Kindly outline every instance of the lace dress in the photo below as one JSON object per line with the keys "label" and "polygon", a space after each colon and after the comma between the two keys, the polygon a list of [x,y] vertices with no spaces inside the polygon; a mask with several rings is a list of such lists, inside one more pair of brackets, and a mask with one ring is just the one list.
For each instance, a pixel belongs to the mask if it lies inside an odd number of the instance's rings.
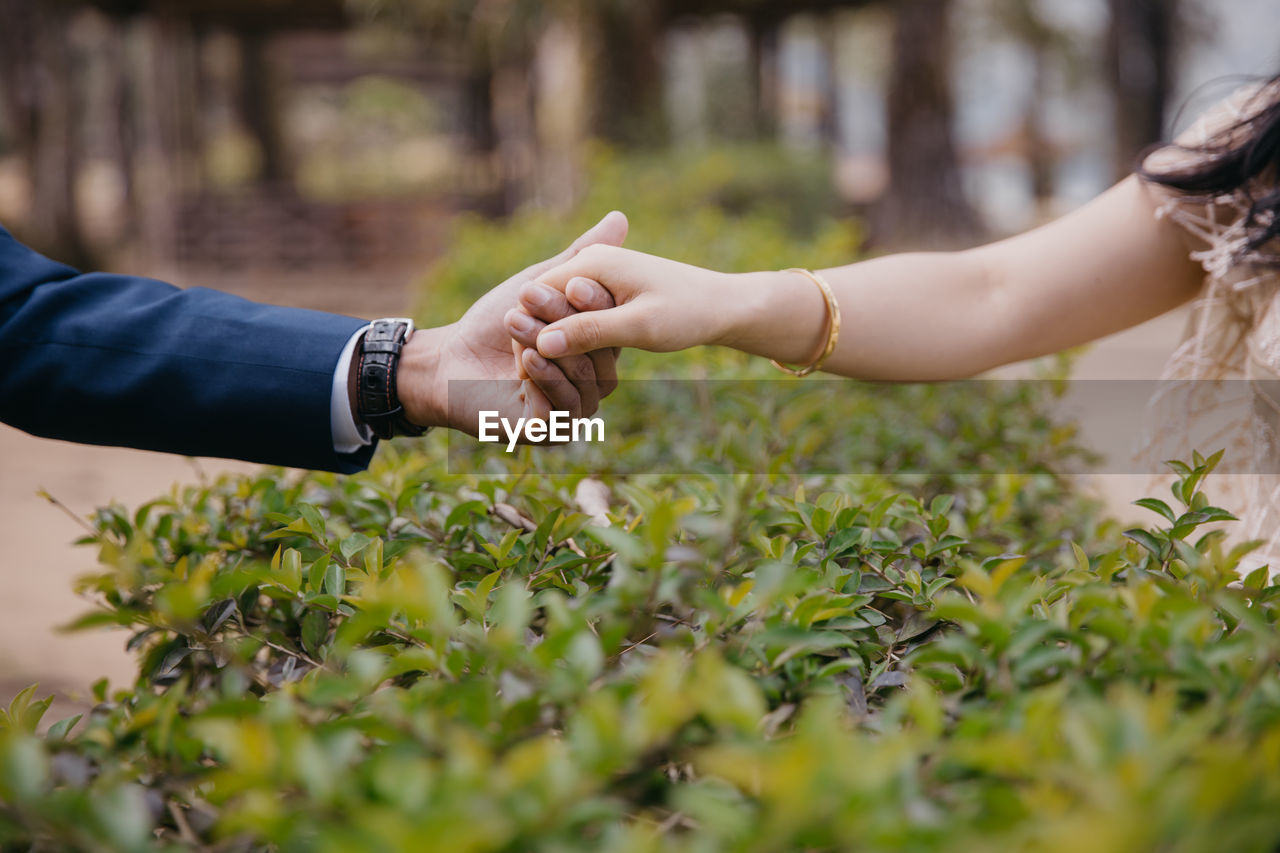
{"label": "lace dress", "polygon": [[[1260,184],[1215,197],[1190,197],[1162,187],[1152,187],[1164,198],[1157,215],[1178,224],[1190,238],[1193,259],[1203,266],[1206,283],[1192,305],[1187,332],[1165,367],[1160,388],[1150,404],[1148,425],[1154,424],[1145,453],[1188,455],[1192,447],[1205,455],[1223,448],[1224,460],[1206,486],[1210,499],[1240,515],[1242,523],[1228,528],[1232,541],[1261,540],[1244,569],[1266,564],[1280,570],[1280,247],[1270,244],[1250,251],[1247,225],[1251,194],[1265,190]],[[1239,91],[1208,112],[1174,145],[1156,152],[1147,164],[1156,171],[1189,165],[1201,157],[1196,148],[1230,141],[1232,130],[1280,94],[1274,87],[1252,86]]]}

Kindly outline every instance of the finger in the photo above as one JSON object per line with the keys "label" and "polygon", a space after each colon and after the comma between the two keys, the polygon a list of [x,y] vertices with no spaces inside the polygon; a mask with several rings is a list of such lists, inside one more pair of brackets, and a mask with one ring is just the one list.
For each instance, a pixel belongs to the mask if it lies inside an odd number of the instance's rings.
{"label": "finger", "polygon": [[575,310],[563,293],[537,281],[530,281],[521,286],[518,298],[519,304],[529,316],[546,323],[557,321],[573,314]]}
{"label": "finger", "polygon": [[[565,293],[570,305],[578,311],[597,311],[612,308],[615,304],[612,294],[598,282],[584,277],[575,277],[567,283]],[[595,370],[598,396],[601,400],[616,390],[618,384],[616,362],[620,349],[611,347],[587,353],[592,360]]]}
{"label": "finger", "polygon": [[[571,359],[589,358],[590,363],[559,364],[567,378],[576,385],[583,400],[584,415],[593,413],[600,400],[614,391],[617,386],[616,362],[618,350],[610,348],[580,356],[570,356]],[[519,362],[518,369],[521,378],[529,378],[523,360],[523,354],[526,348],[536,349],[537,334],[547,324],[532,317],[520,308],[510,309],[504,319],[504,324],[513,341],[513,349]],[[583,279],[588,289],[578,300],[593,310],[601,310],[612,307],[612,298],[605,289],[596,283]],[[584,365],[590,370],[583,370]]]}
{"label": "finger", "polygon": [[529,378],[523,366],[523,353],[528,347],[513,339],[512,338],[511,345],[512,352],[516,363],[517,378],[523,381]]}
{"label": "finger", "polygon": [[525,406],[525,417],[530,418],[549,419],[553,407],[539,387],[531,380],[524,380],[522,384],[521,396]]}
{"label": "finger", "polygon": [[603,283],[617,305],[627,301],[627,293],[617,291],[619,286],[626,287],[628,280],[628,262],[639,254],[623,248],[607,245],[594,245],[585,248],[570,259],[535,276],[536,280],[562,293],[566,291],[569,282],[577,277]]}
{"label": "finger", "polygon": [[[504,327],[514,342],[522,348],[536,347],[536,340],[538,333],[547,325],[543,321],[535,318],[520,308],[511,308],[504,317]],[[518,356],[520,350],[515,350]]]}
{"label": "finger", "polygon": [[542,392],[552,409],[569,412],[572,417],[581,416],[581,400],[577,388],[565,375],[558,366],[541,357],[536,351],[530,350],[525,353],[523,361],[532,383]]}
{"label": "finger", "polygon": [[579,276],[570,279],[566,285],[565,295],[570,306],[578,311],[584,311],[603,310],[614,307],[616,303],[612,295],[604,286],[589,278]]}
{"label": "finger", "polygon": [[536,278],[544,272],[562,264],[571,259],[587,246],[599,244],[614,246],[621,246],[627,236],[629,224],[624,214],[616,210],[610,212],[599,222],[574,241],[567,249],[556,256],[529,268],[525,273],[531,278]]}
{"label": "finger", "polygon": [[587,415],[594,413],[599,405],[600,391],[595,358],[588,354],[573,355],[558,359],[554,363],[574,386],[579,398],[580,414]]}
{"label": "finger", "polygon": [[[597,399],[602,400],[616,390],[618,383],[616,364],[618,351],[612,347],[593,351],[587,354],[593,364],[596,381]],[[584,414],[590,414],[593,412],[585,412]]]}
{"label": "finger", "polygon": [[611,347],[627,347],[650,348],[649,323],[646,310],[635,302],[608,310],[577,313],[549,325],[538,334],[537,349],[543,357],[557,359],[568,355],[584,353]]}
{"label": "finger", "polygon": [[[576,393],[576,397],[566,394],[565,399],[576,399],[583,413],[593,413],[598,406],[600,397],[595,360],[588,354],[574,354],[555,360],[553,366],[559,369],[562,379],[572,384]],[[555,400],[553,393],[556,389],[544,389],[548,394],[549,399]],[[529,351],[536,356],[536,347]],[[530,372],[530,378],[535,379],[539,378]],[[606,369],[613,373],[612,365]],[[529,364],[525,364],[526,372]]]}
{"label": "finger", "polygon": [[629,223],[626,216],[620,211],[614,210],[609,212],[595,225],[573,242],[565,252],[566,259],[573,256],[586,247],[591,245],[600,244],[619,246],[625,241],[629,228]]}
{"label": "finger", "polygon": [[511,343],[512,351],[516,361],[517,377],[523,380],[529,378],[523,362],[523,353],[529,349],[536,349],[536,335],[546,324],[529,316],[526,312],[519,308],[513,308],[508,311],[504,318],[504,327],[512,339]]}

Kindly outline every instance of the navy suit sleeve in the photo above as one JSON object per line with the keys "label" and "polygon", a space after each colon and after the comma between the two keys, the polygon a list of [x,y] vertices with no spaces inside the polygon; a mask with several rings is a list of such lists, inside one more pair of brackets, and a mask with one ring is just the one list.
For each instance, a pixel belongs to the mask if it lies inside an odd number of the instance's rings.
{"label": "navy suit sleeve", "polygon": [[84,443],[120,446],[351,473],[367,466],[373,447],[349,455],[335,453],[329,424],[333,374],[344,345],[365,321],[321,312],[264,305],[203,288],[183,290],[153,279],[101,273],[82,274],[33,252],[0,227],[0,420],[35,435]]}

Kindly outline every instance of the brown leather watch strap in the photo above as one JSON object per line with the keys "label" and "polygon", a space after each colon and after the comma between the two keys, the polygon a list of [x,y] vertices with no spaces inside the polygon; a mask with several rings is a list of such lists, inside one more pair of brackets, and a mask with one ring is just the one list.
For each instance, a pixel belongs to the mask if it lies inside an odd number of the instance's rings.
{"label": "brown leather watch strap", "polygon": [[388,439],[397,435],[416,436],[424,434],[428,428],[415,425],[408,420],[398,397],[396,380],[400,354],[404,344],[413,333],[414,327],[412,320],[405,318],[387,318],[374,321],[361,339],[356,349],[355,359],[357,363],[356,394],[358,420],[369,427],[378,438]]}

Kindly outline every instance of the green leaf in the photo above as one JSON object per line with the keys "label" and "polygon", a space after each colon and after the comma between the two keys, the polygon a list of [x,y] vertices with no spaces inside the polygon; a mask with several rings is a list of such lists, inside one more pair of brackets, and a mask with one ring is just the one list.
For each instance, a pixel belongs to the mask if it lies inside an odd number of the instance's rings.
{"label": "green leaf", "polygon": [[552,530],[561,517],[562,509],[556,508],[547,514],[539,523],[533,534],[533,546],[535,551],[540,553],[546,548],[550,540]]}
{"label": "green leaf", "polygon": [[475,588],[475,595],[482,612],[486,609],[486,604],[490,594],[501,577],[504,570],[499,569],[485,576]]}
{"label": "green leaf", "polygon": [[512,529],[508,531],[497,545],[488,542],[482,543],[482,547],[501,563],[507,557],[520,535],[522,531]]}
{"label": "green leaf", "polygon": [[1253,590],[1261,590],[1266,586],[1269,579],[1270,573],[1269,567],[1265,566],[1261,566],[1248,574],[1243,581],[1243,588]]}
{"label": "green leaf", "polygon": [[43,795],[50,782],[49,759],[43,745],[33,737],[26,735],[0,740],[0,792],[0,799],[10,799],[17,802],[30,802]]}
{"label": "green leaf", "polygon": [[1141,506],[1159,514],[1171,522],[1174,522],[1176,518],[1174,511],[1165,502],[1155,498],[1145,498],[1134,501],[1136,505]]}
{"label": "green leaf", "polygon": [[1073,541],[1070,543],[1075,560],[1077,569],[1082,572],[1088,573],[1091,568],[1090,560],[1087,554],[1080,545]]}
{"label": "green leaf", "polygon": [[312,656],[321,659],[324,644],[329,632],[329,618],[327,614],[318,610],[309,610],[303,618],[301,624],[301,636],[303,648]]}
{"label": "green leaf", "polygon": [[328,555],[324,554],[319,557],[311,566],[308,571],[307,589],[311,591],[320,591],[324,589],[325,578],[331,561]]}
{"label": "green leaf", "polygon": [[306,522],[311,532],[317,541],[322,542],[325,540],[326,530],[326,526],[324,518],[316,508],[310,504],[304,503],[299,503],[296,508],[302,517]]}
{"label": "green leaf", "polygon": [[867,513],[868,521],[868,526],[872,528],[878,528],[882,523],[886,514],[902,497],[897,494],[890,494],[878,501]]}
{"label": "green leaf", "polygon": [[112,849],[131,850],[142,850],[150,840],[154,823],[141,786],[134,784],[126,784],[109,788],[105,791],[97,793],[91,801],[92,812],[105,838],[112,845]]}
{"label": "green leaf", "polygon": [[284,527],[266,534],[263,538],[270,540],[289,538],[296,536],[307,536],[311,534],[311,529],[305,518],[297,518]]}
{"label": "green leaf", "polygon": [[35,700],[34,695],[39,685],[34,683],[17,693],[9,704],[7,714],[0,715],[0,728],[6,728],[29,733],[35,733],[40,721],[52,702],[53,697],[49,696],[41,700]]}
{"label": "green leaf", "polygon": [[1125,530],[1123,535],[1141,545],[1158,559],[1162,559],[1164,552],[1166,542],[1156,535],[1148,531],[1140,529]]}
{"label": "green leaf", "polygon": [[300,591],[302,583],[301,556],[300,552],[295,549],[289,548],[284,551],[281,557],[281,571],[278,580],[291,592],[296,593]]}
{"label": "green leaf", "polygon": [[458,527],[470,527],[474,518],[487,516],[487,511],[485,503],[479,500],[472,500],[459,503],[450,512],[446,518],[444,528],[448,530]]}
{"label": "green leaf", "polygon": [[381,576],[384,567],[383,554],[383,540],[379,537],[373,537],[363,552],[363,559],[366,572],[374,576]]}
{"label": "green leaf", "polygon": [[364,550],[370,543],[370,538],[365,534],[358,532],[355,532],[342,539],[339,545],[339,550],[345,560],[350,562],[354,555]]}
{"label": "green leaf", "polygon": [[54,741],[60,741],[65,740],[69,733],[82,718],[83,714],[77,714],[54,723],[49,729],[46,735],[47,740]]}
{"label": "green leaf", "polygon": [[329,563],[326,568],[323,583],[324,593],[340,598],[346,594],[346,571],[339,563]]}
{"label": "green leaf", "polygon": [[948,551],[955,550],[967,544],[963,538],[952,535],[946,535],[928,549],[927,556],[931,558]]}
{"label": "green leaf", "polygon": [[225,599],[210,606],[205,612],[202,619],[202,626],[207,634],[213,634],[237,611],[236,599]]}

